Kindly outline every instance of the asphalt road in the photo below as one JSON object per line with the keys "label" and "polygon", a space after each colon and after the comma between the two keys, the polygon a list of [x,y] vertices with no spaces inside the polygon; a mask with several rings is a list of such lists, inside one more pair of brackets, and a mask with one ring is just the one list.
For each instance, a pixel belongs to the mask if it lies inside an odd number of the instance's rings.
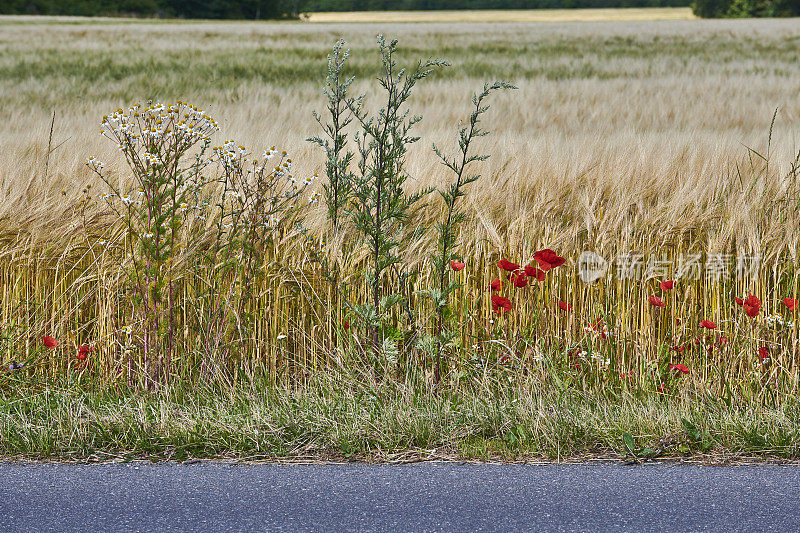
{"label": "asphalt road", "polygon": [[69,465],[0,463],[0,530],[18,532],[83,531],[525,531],[800,531],[800,466],[706,467],[678,465],[469,465],[430,463],[401,466],[307,466],[198,464],[194,465],[133,463],[77,466]]}

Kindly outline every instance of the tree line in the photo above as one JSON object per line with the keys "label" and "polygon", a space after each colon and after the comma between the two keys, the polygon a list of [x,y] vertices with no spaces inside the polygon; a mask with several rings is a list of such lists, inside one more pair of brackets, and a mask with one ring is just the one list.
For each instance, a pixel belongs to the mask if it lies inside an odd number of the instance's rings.
{"label": "tree line", "polygon": [[800,17],[800,0],[694,0],[692,8],[695,15],[705,18],[740,18],[763,17]]}
{"label": "tree line", "polygon": [[162,0],[0,0],[0,14],[76,15],[83,16],[134,16],[145,17],[217,19],[261,19],[296,18],[300,12],[335,11],[426,10],[490,9],[553,9],[631,7],[668,7],[691,6],[695,15],[706,18],[783,17],[800,16],[800,0],[398,0]]}
{"label": "tree line", "polygon": [[695,15],[706,18],[788,17],[800,16],[800,0],[398,0],[307,0],[304,6],[305,11],[362,11],[395,10],[442,10],[465,9],[547,9],[637,7],[674,7],[691,6]]}
{"label": "tree line", "polygon": [[91,16],[123,16],[210,19],[262,19],[293,18],[297,17],[301,8],[301,0],[286,1],[266,0],[0,0],[0,14],[25,14]]}

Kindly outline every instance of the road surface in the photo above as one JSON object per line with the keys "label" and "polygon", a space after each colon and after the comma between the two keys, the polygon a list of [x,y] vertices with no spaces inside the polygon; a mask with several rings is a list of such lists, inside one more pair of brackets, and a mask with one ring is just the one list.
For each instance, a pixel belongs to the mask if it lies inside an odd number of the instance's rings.
{"label": "road surface", "polygon": [[209,463],[191,465],[134,463],[75,466],[50,464],[0,463],[0,532],[125,531],[423,531],[800,531],[800,466],[705,467],[680,465],[467,465],[448,463],[424,463],[401,466],[337,465],[236,465]]}

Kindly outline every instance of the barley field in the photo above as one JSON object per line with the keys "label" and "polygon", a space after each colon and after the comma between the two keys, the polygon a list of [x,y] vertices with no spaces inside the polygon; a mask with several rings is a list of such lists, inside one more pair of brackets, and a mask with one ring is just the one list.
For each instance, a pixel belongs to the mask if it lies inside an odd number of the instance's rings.
{"label": "barley field", "polygon": [[[215,119],[220,128],[213,145],[233,139],[256,155],[273,146],[289,153],[297,176],[324,175],[324,153],[305,140],[321,131],[311,112],[325,112],[326,57],[336,39],[344,39],[352,54],[344,72],[356,76],[354,91],[366,93],[366,105],[378,106],[376,34],[399,39],[398,62],[410,65],[419,58],[440,57],[453,64],[419,83],[408,105],[422,117],[405,166],[410,190],[444,186],[453,178],[431,153],[432,142],[451,153],[458,127],[469,117],[471,95],[487,81],[506,80],[519,88],[493,95],[481,124],[492,133],[475,146],[490,159],[472,165],[482,177],[468,188],[456,252],[467,268],[448,274],[461,284],[450,297],[457,336],[446,349],[447,377],[457,382],[497,374],[563,382],[579,388],[631,387],[646,391],[726,394],[753,400],[780,399],[797,393],[800,377],[795,315],[783,298],[797,299],[800,189],[797,162],[800,127],[800,25],[797,20],[597,20],[538,22],[334,22],[320,14],[304,22],[266,23],[0,18],[0,263],[0,322],[4,327],[0,356],[4,365],[26,359],[30,376],[79,372],[102,384],[130,381],[144,362],[122,269],[112,247],[125,239],[106,206],[106,185],[85,163],[90,156],[102,160],[113,182],[125,190],[135,183],[115,145],[99,134],[101,118],[132,103],[189,101]],[[308,239],[287,225],[263,254],[244,326],[238,314],[211,347],[185,305],[179,302],[181,347],[167,373],[224,371],[225,375],[264,373],[277,379],[302,378],[319,369],[358,367],[371,338],[313,262]],[[349,232],[330,234],[322,204],[311,204],[303,214],[303,224],[349,283],[354,301],[366,300],[368,288],[362,281],[366,256]],[[429,253],[435,245],[434,223],[441,217],[442,203],[430,195],[418,221],[430,230],[401,251],[402,265],[421,268],[417,289],[431,286]],[[524,266],[544,247],[567,259],[543,281],[517,290],[496,263],[503,257]],[[401,356],[387,356],[383,366],[414,366],[431,380],[431,355],[399,340]],[[579,257],[587,250],[609,261],[607,273],[591,284],[580,279]],[[435,312],[421,297],[406,297],[420,331],[433,333]],[[497,277],[514,307],[510,313],[493,313],[490,284]],[[744,314],[733,298],[754,294],[764,303],[754,318]],[[629,258],[642,257],[629,280],[619,269]],[[684,258],[699,255],[700,272],[682,270]],[[759,258],[754,269],[738,272],[739,258]],[[93,348],[90,359],[75,360],[79,345]],[[54,349],[41,348],[42,335],[59,339]],[[678,278],[675,289],[660,289],[660,281]],[[727,267],[712,277],[711,260]],[[397,310],[391,320],[404,325],[405,315]],[[716,323],[713,330],[698,326],[704,319]],[[663,299],[664,308],[649,302],[650,295]]]}
{"label": "barley field", "polygon": [[466,22],[475,23],[498,22],[567,22],[655,20],[683,20],[695,18],[688,6],[681,8],[615,8],[569,9],[503,10],[401,11],[331,12],[304,13],[304,20],[315,23],[399,23]]}

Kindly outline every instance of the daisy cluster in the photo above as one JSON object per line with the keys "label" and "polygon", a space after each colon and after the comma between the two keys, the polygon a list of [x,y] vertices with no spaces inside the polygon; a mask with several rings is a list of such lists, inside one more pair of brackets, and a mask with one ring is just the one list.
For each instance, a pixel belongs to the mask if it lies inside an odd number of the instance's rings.
{"label": "daisy cluster", "polygon": [[764,317],[764,320],[767,326],[773,327],[776,326],[785,327],[790,329],[794,327],[794,322],[790,320],[785,319],[781,314],[775,314]]}
{"label": "daisy cluster", "polygon": [[[313,185],[318,178],[317,173],[298,179],[293,172],[294,168],[292,159],[288,157],[286,150],[279,150],[273,146],[264,151],[261,162],[255,158],[249,158],[249,153],[245,146],[231,139],[218,146],[212,147],[213,157],[226,172],[232,172],[243,175],[265,176],[270,174],[278,178],[284,179],[288,187],[284,194],[288,198],[293,198],[299,195],[305,188]],[[316,191],[310,195],[308,200],[310,204],[317,204],[322,196]],[[239,194],[238,198],[242,198],[241,194],[230,190],[227,195],[232,196]],[[274,165],[269,161],[278,156],[280,160]],[[270,221],[268,225],[273,225],[278,221]]]}
{"label": "daisy cluster", "polygon": [[186,102],[179,101],[174,104],[168,105],[156,102],[144,106],[138,103],[133,104],[126,109],[119,108],[111,114],[103,117],[101,124],[100,134],[116,141],[119,149],[124,151],[128,147],[136,149],[162,140],[175,139],[191,145],[199,141],[210,141],[210,136],[220,129],[216,121],[201,109]]}
{"label": "daisy cluster", "polygon": [[102,170],[105,166],[103,162],[97,159],[96,157],[92,156],[87,159],[86,165],[93,170],[98,171]]}

